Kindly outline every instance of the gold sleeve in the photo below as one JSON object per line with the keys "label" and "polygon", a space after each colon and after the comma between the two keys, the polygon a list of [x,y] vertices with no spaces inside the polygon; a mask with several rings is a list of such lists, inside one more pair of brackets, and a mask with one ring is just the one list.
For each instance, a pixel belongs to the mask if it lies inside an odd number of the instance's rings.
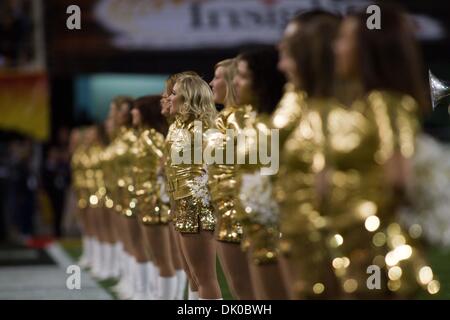
{"label": "gold sleeve", "polygon": [[[168,187],[174,200],[178,200],[193,195],[193,191],[191,185],[195,183],[195,179],[207,175],[202,160],[202,152],[203,146],[202,141],[195,143],[196,131],[197,129],[193,122],[188,123],[184,123],[178,118],[172,125],[169,130],[168,137],[166,141],[167,157],[166,171]],[[199,157],[201,159],[195,159]],[[197,151],[197,156],[195,155]]]}
{"label": "gold sleeve", "polygon": [[414,99],[409,96],[396,94],[380,91],[374,91],[369,94],[367,99],[377,127],[379,140],[380,140],[379,149],[375,155],[375,161],[380,164],[385,163],[395,152],[399,152],[405,158],[411,158],[415,151],[415,140],[420,127],[417,114],[418,106]]}
{"label": "gold sleeve", "polygon": [[270,120],[270,126],[275,129],[279,129],[279,145],[282,146],[290,134],[298,124],[301,117],[305,110],[306,106],[305,101],[306,97],[306,93],[300,91],[296,91],[294,87],[291,83],[287,83],[285,87],[285,91],[283,96],[276,108]]}

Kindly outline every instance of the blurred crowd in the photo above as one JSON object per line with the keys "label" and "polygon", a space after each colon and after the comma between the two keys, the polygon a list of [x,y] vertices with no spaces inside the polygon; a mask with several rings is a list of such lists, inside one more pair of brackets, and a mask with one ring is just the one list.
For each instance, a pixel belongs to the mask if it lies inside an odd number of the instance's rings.
{"label": "blurred crowd", "polygon": [[[68,236],[79,234],[78,228],[72,214],[67,211],[66,206],[67,191],[71,181],[70,172],[69,129],[64,127],[59,130],[55,141],[44,145],[31,138],[17,135],[2,135],[2,141],[0,145],[0,177],[2,190],[1,195],[1,229],[2,241],[24,243],[36,236],[48,236],[58,238],[64,235]],[[63,216],[67,218],[63,222]]]}

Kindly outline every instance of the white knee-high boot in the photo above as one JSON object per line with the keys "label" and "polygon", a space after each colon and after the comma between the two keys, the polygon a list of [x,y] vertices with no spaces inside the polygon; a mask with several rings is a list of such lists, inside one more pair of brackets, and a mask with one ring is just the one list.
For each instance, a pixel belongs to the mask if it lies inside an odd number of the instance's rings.
{"label": "white knee-high boot", "polygon": [[158,294],[159,294],[158,298],[161,300],[175,300],[177,296],[177,284],[178,280],[176,274],[175,276],[169,277],[163,277],[159,276],[158,279]]}
{"label": "white knee-high boot", "polygon": [[130,255],[127,255],[126,258],[124,278],[124,283],[122,289],[119,294],[119,297],[124,300],[130,299],[133,297],[134,285],[134,279],[136,267],[135,267],[137,263],[134,257]]}
{"label": "white knee-high boot", "polygon": [[134,275],[135,273],[134,281],[133,300],[150,300],[149,287],[150,282],[149,281],[149,277],[150,273],[148,268],[147,263],[137,263],[135,266],[135,270]]}
{"label": "white knee-high boot", "polygon": [[127,261],[127,254],[125,250],[124,251],[122,246],[122,250],[118,253],[118,262],[119,275],[120,279],[118,283],[113,289],[116,293],[122,292],[125,285],[126,277],[125,278],[126,273]]}
{"label": "white knee-high boot", "polygon": [[111,276],[114,278],[119,278],[120,276],[120,265],[122,250],[122,243],[120,242],[116,242],[113,246],[112,252],[111,263],[112,263],[111,270]]}
{"label": "white knee-high boot", "polygon": [[159,270],[157,266],[151,261],[150,261],[148,262],[147,263],[147,267],[149,271],[149,276],[148,280],[149,284],[149,290],[151,297],[152,301],[158,299],[159,295],[158,281]]}
{"label": "white knee-high boot", "polygon": [[78,262],[78,265],[82,268],[87,268],[90,266],[91,262],[92,255],[91,252],[91,241],[90,237],[86,236],[83,236],[82,241],[82,254]]}
{"label": "white knee-high boot", "polygon": [[187,282],[187,277],[185,271],[181,269],[176,271],[177,283],[177,287],[176,300],[184,300],[184,295]]}
{"label": "white knee-high boot", "polygon": [[99,239],[94,238],[93,243],[93,251],[92,264],[91,273],[93,277],[97,278],[99,275],[101,271],[102,256],[103,254],[101,244],[98,240]]}
{"label": "white knee-high boot", "polygon": [[199,300],[199,295],[198,291],[192,291],[190,287],[189,286],[188,295],[188,300]]}
{"label": "white knee-high boot", "polygon": [[100,273],[99,273],[98,277],[100,280],[104,280],[112,277],[112,262],[113,248],[112,244],[108,243],[102,243],[101,246],[102,250],[101,269]]}

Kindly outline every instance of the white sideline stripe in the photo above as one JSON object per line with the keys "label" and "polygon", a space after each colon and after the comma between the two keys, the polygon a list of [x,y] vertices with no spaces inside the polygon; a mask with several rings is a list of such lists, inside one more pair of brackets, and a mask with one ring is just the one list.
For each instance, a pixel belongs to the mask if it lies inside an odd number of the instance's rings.
{"label": "white sideline stripe", "polygon": [[51,243],[53,244],[48,245],[45,249],[48,254],[52,257],[63,270],[66,270],[68,266],[76,264],[60,245],[59,243],[55,242]]}

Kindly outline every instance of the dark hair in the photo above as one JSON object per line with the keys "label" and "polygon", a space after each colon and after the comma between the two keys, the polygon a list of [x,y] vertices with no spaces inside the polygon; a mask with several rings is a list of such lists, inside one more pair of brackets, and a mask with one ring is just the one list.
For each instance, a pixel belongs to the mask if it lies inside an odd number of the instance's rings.
{"label": "dark hair", "polygon": [[387,90],[410,95],[417,101],[423,110],[429,108],[429,100],[426,96],[425,83],[422,74],[422,60],[414,34],[412,24],[405,12],[398,6],[391,4],[380,5],[381,11],[381,29],[368,29],[366,25],[367,15],[365,11],[350,13],[349,18],[356,18],[359,22],[358,36],[357,34],[360,77],[364,89],[367,93],[372,90]]}
{"label": "dark hair", "polygon": [[152,95],[138,98],[134,101],[133,108],[138,109],[141,115],[142,121],[142,125],[148,127],[153,128],[162,134],[166,135],[167,131],[167,126],[165,118],[161,114],[160,109],[160,105],[161,95]]}
{"label": "dark hair", "polygon": [[116,105],[119,109],[121,105],[126,104],[128,108],[127,118],[123,126],[130,127],[132,126],[132,122],[131,109],[133,105],[134,100],[132,97],[126,96],[117,96],[112,99],[112,103]]}
{"label": "dark hair", "polygon": [[277,51],[273,48],[263,48],[265,49],[260,49],[243,52],[236,58],[246,62],[251,73],[252,81],[252,89],[256,98],[257,105],[255,107],[259,112],[272,113],[283,94],[283,87],[285,83],[285,79],[282,73],[277,68],[278,56]]}
{"label": "dark hair", "polygon": [[321,9],[312,9],[314,10],[303,11],[299,12],[292,17],[289,22],[290,23],[295,23],[300,25],[304,23],[308,23],[309,22],[317,17],[321,17],[326,16],[330,17],[341,18],[341,15],[337,13],[332,12]]}
{"label": "dark hair", "polygon": [[95,128],[97,136],[99,142],[102,146],[106,146],[110,141],[108,137],[106,129],[104,124],[102,123],[100,124],[95,124],[93,127]]}
{"label": "dark hair", "polygon": [[313,15],[309,15],[307,19],[302,20],[302,27],[296,32],[285,40],[287,45],[288,50],[296,62],[297,68],[297,74],[299,78],[301,89],[305,91],[310,97],[317,96],[326,97],[332,95],[334,82],[334,63],[333,44],[340,22],[340,18],[330,13],[316,13]]}

